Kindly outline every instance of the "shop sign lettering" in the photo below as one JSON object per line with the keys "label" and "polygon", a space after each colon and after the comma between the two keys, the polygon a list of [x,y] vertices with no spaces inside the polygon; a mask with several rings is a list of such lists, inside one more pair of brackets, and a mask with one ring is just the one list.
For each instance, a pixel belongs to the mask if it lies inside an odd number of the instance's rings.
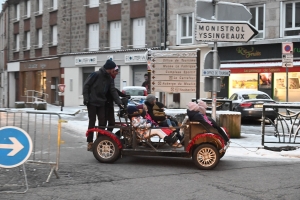
{"label": "shop sign lettering", "polygon": [[76,57],[75,60],[75,65],[79,65],[90,64],[96,65],[97,63],[97,57]]}
{"label": "shop sign lettering", "polygon": [[261,52],[256,50],[255,52],[254,47],[251,47],[251,50],[247,50],[246,48],[241,47],[237,47],[236,49],[237,53],[242,55],[246,57],[247,58],[253,57],[257,57],[261,56]]}
{"label": "shop sign lettering", "polygon": [[300,48],[294,48],[294,54],[295,52],[300,53]]}
{"label": "shop sign lettering", "polygon": [[275,72],[280,72],[280,69],[276,68],[272,68],[268,69],[244,69],[244,73],[260,73]]}

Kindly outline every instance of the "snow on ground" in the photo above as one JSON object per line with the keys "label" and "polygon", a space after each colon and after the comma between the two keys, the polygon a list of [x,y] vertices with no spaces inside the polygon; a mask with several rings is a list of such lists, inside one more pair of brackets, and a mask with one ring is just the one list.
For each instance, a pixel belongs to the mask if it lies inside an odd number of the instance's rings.
{"label": "snow on ground", "polygon": [[[262,139],[261,135],[249,134],[248,132],[247,134],[242,132],[240,138],[232,138],[230,146],[226,152],[226,156],[247,156],[248,158],[253,157],[258,157],[266,159],[279,158],[289,158],[300,159],[300,148],[295,150],[283,151],[273,151],[265,149],[263,147],[261,144]],[[61,125],[79,136],[81,136],[85,141],[85,135],[87,128],[88,124],[88,120],[87,111],[85,106],[63,107],[63,111],[61,111],[61,107],[48,104],[46,112],[51,112],[59,113],[63,119],[67,120],[67,122]],[[184,113],[186,109],[170,109],[165,112],[171,115],[175,115],[179,113]],[[278,139],[273,136],[265,136],[265,141],[277,141]],[[18,108],[19,109],[9,109],[12,111],[16,111],[20,110],[25,111],[35,111],[33,108],[26,108],[22,109]],[[269,146],[274,146],[279,145],[284,146],[288,146],[288,144],[276,144],[270,143],[264,145]],[[38,112],[44,112],[46,111],[36,111]],[[115,128],[113,132],[117,131]],[[300,145],[297,146],[300,147]]]}

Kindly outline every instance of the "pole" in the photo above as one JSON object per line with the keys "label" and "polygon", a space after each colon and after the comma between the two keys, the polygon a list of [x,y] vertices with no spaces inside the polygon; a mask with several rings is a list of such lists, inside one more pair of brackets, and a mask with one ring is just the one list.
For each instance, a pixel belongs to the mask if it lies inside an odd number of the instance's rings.
{"label": "pole", "polygon": [[196,102],[200,97],[200,49],[197,49],[197,59],[196,64],[197,68],[196,77]]}
{"label": "pole", "polygon": [[[213,78],[213,82],[212,99],[212,116],[211,116],[216,122],[216,107],[217,91],[217,77],[214,76]],[[218,42],[214,42],[214,46],[213,59],[214,57],[213,62],[213,69],[218,69],[217,60],[218,58],[217,43]]]}
{"label": "pole", "polygon": [[286,70],[286,102],[288,102],[288,69],[287,64],[285,64]]}
{"label": "pole", "polygon": [[[211,114],[212,119],[216,121],[216,106],[217,90],[217,77],[214,76],[213,79],[212,96],[212,116]],[[218,69],[217,63],[218,55],[217,46],[217,42],[214,42],[214,46],[213,59],[213,69]],[[217,8],[216,3],[218,3],[214,0],[212,2],[214,7],[214,11],[215,19],[217,19],[216,13],[217,14],[216,10]]]}

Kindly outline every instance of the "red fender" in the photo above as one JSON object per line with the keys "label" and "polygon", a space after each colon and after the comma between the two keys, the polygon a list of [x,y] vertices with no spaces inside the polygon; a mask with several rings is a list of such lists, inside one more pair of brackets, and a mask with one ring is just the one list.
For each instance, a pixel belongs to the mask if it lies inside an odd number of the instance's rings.
{"label": "red fender", "polygon": [[123,146],[119,138],[114,134],[108,131],[102,129],[96,128],[90,128],[92,129],[88,129],[86,133],[86,138],[90,132],[99,132],[97,133],[103,135],[107,136],[117,143],[119,149],[122,149]]}
{"label": "red fender", "polygon": [[215,140],[219,140],[222,145],[222,149],[223,148],[225,147],[225,143],[222,137],[218,135],[211,133],[205,133],[203,134],[198,134],[191,140],[186,149],[187,153],[188,151],[189,153],[191,148],[199,138],[209,137],[215,139]]}

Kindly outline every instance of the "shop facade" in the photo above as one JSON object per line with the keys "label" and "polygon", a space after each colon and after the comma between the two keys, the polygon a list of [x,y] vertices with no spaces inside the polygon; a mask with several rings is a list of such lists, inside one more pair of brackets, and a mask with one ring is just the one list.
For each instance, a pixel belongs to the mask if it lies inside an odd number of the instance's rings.
{"label": "shop facade", "polygon": [[47,102],[47,103],[59,105],[62,100],[58,94],[58,84],[62,84],[64,81],[64,73],[60,66],[60,61],[59,57],[54,57],[52,58],[43,59],[24,61],[20,62],[20,71],[16,79],[16,87],[18,91],[16,97],[16,101],[23,101],[28,102],[33,101],[32,96],[37,97],[37,100],[43,100]]}
{"label": "shop facade", "polygon": [[107,59],[112,59],[119,67],[119,73],[114,81],[115,83],[115,87],[120,90],[125,86],[141,86],[144,81],[144,74],[147,73],[147,59],[146,57],[147,49],[141,49],[133,51],[128,50],[109,52],[98,52],[80,53],[65,55],[61,56],[61,67],[64,71],[65,82],[64,103],[65,106],[77,106],[83,104],[83,98],[82,94],[84,82],[86,79],[92,72],[97,71],[104,65]]}
{"label": "shop facade", "polygon": [[222,77],[221,91],[218,93],[218,97],[224,97],[228,98],[235,92],[241,90],[259,90],[268,93],[274,100],[283,102],[287,101],[292,102],[300,101],[297,95],[300,91],[300,42],[294,42],[293,45],[294,48],[293,53],[294,58],[293,67],[285,68],[287,67],[282,66],[282,44],[278,43],[258,45],[235,46],[225,47],[219,47],[218,50],[221,61],[221,70],[231,70],[231,75],[228,77]]}

